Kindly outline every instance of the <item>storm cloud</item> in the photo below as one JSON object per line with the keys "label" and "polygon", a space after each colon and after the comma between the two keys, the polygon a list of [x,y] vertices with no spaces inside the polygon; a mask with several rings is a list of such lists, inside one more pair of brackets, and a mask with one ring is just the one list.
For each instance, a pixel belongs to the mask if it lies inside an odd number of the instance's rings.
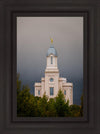
{"label": "storm cloud", "polygon": [[34,84],[35,82],[39,82],[44,75],[45,70],[46,66],[46,55],[47,51],[51,44],[50,39],[51,38],[53,38],[53,44],[58,54],[58,66],[60,73],[60,77],[66,77],[68,81],[73,83],[74,99],[74,104],[80,104],[80,98],[82,93],[83,87],[83,17],[17,17],[17,72],[20,73],[20,78],[22,82],[22,84],[26,84],[30,86],[31,90],[31,93],[34,93]]}

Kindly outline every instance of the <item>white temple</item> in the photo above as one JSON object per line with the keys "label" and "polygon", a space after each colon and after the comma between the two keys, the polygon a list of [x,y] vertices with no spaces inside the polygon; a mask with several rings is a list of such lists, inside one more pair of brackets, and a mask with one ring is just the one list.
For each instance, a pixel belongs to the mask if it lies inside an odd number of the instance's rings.
{"label": "white temple", "polygon": [[47,57],[47,63],[45,71],[45,77],[42,77],[41,79],[41,83],[37,83],[37,81],[34,86],[35,86],[35,96],[43,97],[44,92],[48,97],[49,98],[53,98],[57,96],[59,88],[60,89],[61,89],[64,94],[66,102],[68,99],[69,101],[69,105],[72,105],[73,103],[73,83],[68,83],[66,78],[60,77],[59,76],[59,71],[57,63],[57,56],[58,58],[57,52],[53,45],[53,39],[51,39],[51,45],[49,49],[48,48]]}

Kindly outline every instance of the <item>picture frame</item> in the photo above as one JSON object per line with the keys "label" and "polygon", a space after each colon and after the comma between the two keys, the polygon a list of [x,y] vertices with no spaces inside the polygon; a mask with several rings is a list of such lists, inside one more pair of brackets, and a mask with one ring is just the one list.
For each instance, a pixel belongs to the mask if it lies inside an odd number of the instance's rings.
{"label": "picture frame", "polygon": [[[67,132],[68,134],[81,133],[91,133],[96,134],[94,133],[100,134],[100,114],[99,116],[100,110],[99,102],[100,100],[99,96],[100,92],[99,90],[100,72],[100,67],[99,56],[100,58],[99,49],[100,49],[99,45],[100,39],[99,40],[100,32],[100,1],[94,1],[96,0],[88,1],[90,0],[84,1],[67,1],[69,0],[63,1],[37,1],[31,1],[33,0],[25,1],[18,1],[20,2],[9,0],[9,1],[5,0],[0,2],[0,16],[1,20],[0,31],[1,39],[0,37],[1,45],[0,53],[1,55],[1,82],[0,99],[1,97],[0,106],[1,107],[0,114],[0,133],[2,134],[6,133],[7,134],[11,133],[15,134],[19,134],[35,133],[59,133],[63,134]],[[16,118],[16,61],[16,16],[71,16],[71,15],[75,16],[79,15],[84,16],[84,51],[84,86],[86,90],[84,92],[84,117],[80,119],[81,118],[67,118],[69,119],[61,118],[41,118],[39,117],[34,119],[30,118],[25,119],[24,117]]]}

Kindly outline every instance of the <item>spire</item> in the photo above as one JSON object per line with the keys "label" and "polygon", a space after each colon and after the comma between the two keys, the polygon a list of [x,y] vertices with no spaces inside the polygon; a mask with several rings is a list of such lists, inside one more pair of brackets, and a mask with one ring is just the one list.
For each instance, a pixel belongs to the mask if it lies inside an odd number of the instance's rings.
{"label": "spire", "polygon": [[52,55],[57,56],[57,52],[55,48],[54,47],[53,42],[53,38],[50,38],[51,42],[51,44],[48,50],[47,55],[48,57],[50,54],[54,54]]}

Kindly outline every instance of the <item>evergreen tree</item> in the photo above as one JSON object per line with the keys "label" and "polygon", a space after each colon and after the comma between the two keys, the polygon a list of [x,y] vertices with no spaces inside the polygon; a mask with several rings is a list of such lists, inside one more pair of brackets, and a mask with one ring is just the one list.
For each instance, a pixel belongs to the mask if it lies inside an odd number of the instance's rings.
{"label": "evergreen tree", "polygon": [[62,117],[64,116],[66,109],[66,104],[65,106],[66,102],[65,104],[65,98],[63,93],[60,89],[58,92],[58,94],[56,98],[56,104],[55,105],[57,113],[57,116]]}

